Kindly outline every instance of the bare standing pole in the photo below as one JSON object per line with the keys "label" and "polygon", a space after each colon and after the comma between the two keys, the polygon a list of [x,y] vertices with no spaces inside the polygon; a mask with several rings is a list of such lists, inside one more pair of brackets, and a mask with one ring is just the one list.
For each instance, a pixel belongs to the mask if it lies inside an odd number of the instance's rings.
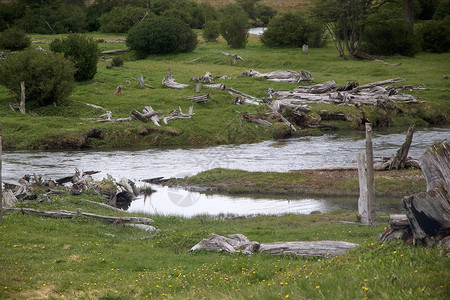
{"label": "bare standing pole", "polygon": [[2,173],[2,125],[0,122],[0,223],[2,222],[3,214],[3,192]]}
{"label": "bare standing pole", "polygon": [[372,134],[372,123],[365,123],[366,135],[366,165],[367,179],[366,177],[367,185],[367,191],[368,209],[368,213],[369,225],[374,226],[376,222],[375,223],[376,215],[376,209],[375,196],[374,185],[373,162],[373,157]]}

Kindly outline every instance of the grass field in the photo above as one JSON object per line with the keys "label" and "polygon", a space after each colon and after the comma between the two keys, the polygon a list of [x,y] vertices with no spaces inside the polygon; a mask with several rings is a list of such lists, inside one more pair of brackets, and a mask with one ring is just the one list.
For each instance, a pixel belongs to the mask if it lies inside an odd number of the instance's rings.
{"label": "grass field", "polygon": [[[443,256],[439,247],[428,248],[407,245],[400,241],[382,245],[375,237],[387,226],[388,216],[378,212],[376,227],[345,225],[339,221],[356,221],[355,212],[334,211],[326,214],[271,216],[249,218],[227,219],[216,219],[203,216],[187,219],[174,217],[154,216],[155,226],[161,230],[154,236],[134,228],[108,224],[83,217],[76,217],[70,220],[53,219],[24,215],[18,212],[5,214],[0,230],[1,253],[0,258],[0,299],[254,299],[445,299],[449,297],[450,260]],[[191,247],[212,233],[226,235],[239,232],[254,240],[265,242],[306,240],[342,240],[361,245],[344,255],[333,258],[299,258],[256,254],[252,256],[203,252],[187,253]],[[82,200],[87,199],[102,201],[99,197],[86,195],[76,197],[65,194],[39,205],[27,204],[32,207],[46,209],[82,210],[105,215],[124,215],[101,209]]]}
{"label": "grass field", "polygon": [[[350,122],[328,121],[329,125],[344,129],[358,129],[360,119],[367,117],[376,127],[417,125],[446,124],[450,109],[449,91],[450,81],[443,79],[443,75],[450,73],[450,54],[420,54],[414,58],[398,57],[386,59],[388,63],[403,62],[399,67],[386,66],[376,62],[355,60],[345,61],[339,58],[331,43],[321,49],[312,49],[306,54],[295,48],[275,49],[264,47],[254,35],[245,49],[231,50],[223,40],[216,43],[200,43],[194,52],[175,55],[152,55],[144,60],[136,60],[132,53],[122,54],[126,64],[121,68],[106,69],[107,60],[99,60],[97,73],[93,80],[78,84],[68,101],[59,106],[50,106],[36,109],[33,114],[21,115],[10,110],[9,104],[17,99],[17,95],[10,95],[5,87],[0,87],[0,121],[3,125],[4,149],[68,149],[91,148],[141,148],[157,146],[204,145],[257,142],[263,140],[289,136],[288,129],[282,122],[270,127],[263,127],[244,121],[233,109],[242,112],[267,112],[268,108],[249,106],[236,106],[232,104],[234,98],[226,92],[209,89],[202,90],[211,94],[211,101],[204,104],[194,104],[185,98],[194,95],[194,83],[189,83],[190,78],[211,72],[213,76],[226,76],[230,78],[215,81],[260,98],[265,97],[269,87],[279,90],[292,90],[296,84],[270,82],[265,80],[240,76],[242,71],[252,69],[264,72],[282,69],[300,70],[305,69],[311,71],[315,84],[334,79],[339,86],[348,81],[357,81],[362,84],[397,77],[405,78],[404,84],[417,86],[424,83],[426,90],[410,92],[425,103],[416,105],[398,105],[395,111],[363,106],[361,110],[346,106],[313,105],[312,116],[317,116],[321,109],[347,114]],[[150,104],[155,110],[163,110],[165,116],[180,106],[185,113],[192,104],[195,115],[192,119],[172,121],[160,130],[154,130],[155,126],[139,122],[101,124],[83,120],[100,116],[105,111],[86,106],[80,102],[95,104],[111,110],[114,118],[128,117],[131,109],[141,110]],[[190,84],[188,88],[181,90],[172,90],[162,87],[161,82],[170,67],[177,82]],[[231,66],[228,58],[217,52],[222,51],[237,53],[245,59],[236,66]],[[125,48],[124,43],[99,43],[101,50]],[[91,34],[94,38],[110,41],[125,37],[120,35]],[[58,36],[32,35],[33,40],[47,42]],[[152,87],[142,89],[137,86],[137,76],[144,76],[146,83]],[[321,134],[317,129],[299,130],[299,135]],[[123,93],[115,97],[114,92],[118,85],[123,85]],[[92,131],[102,132],[103,139],[92,137]],[[46,49],[48,44],[38,44]]]}

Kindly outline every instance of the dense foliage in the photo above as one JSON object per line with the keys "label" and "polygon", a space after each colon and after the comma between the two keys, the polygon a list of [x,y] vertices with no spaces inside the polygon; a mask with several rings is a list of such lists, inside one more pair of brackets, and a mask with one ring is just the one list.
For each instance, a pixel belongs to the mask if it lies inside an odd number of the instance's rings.
{"label": "dense foliage", "polygon": [[240,6],[236,5],[228,5],[221,10],[221,16],[219,20],[220,24],[220,32],[227,42],[228,45],[232,48],[244,48],[248,40],[248,31],[249,27],[248,20],[248,14]]}
{"label": "dense foliage", "polygon": [[197,45],[197,36],[187,24],[180,20],[166,17],[158,17],[148,21],[140,23],[131,28],[128,34],[126,43],[129,48],[136,51],[139,57],[143,58],[150,54],[161,54],[187,52],[193,51]]}
{"label": "dense foliage", "polygon": [[203,29],[202,36],[206,42],[212,42],[216,41],[220,34],[220,25],[218,21],[213,20],[211,21],[207,21],[204,26]]}
{"label": "dense foliage", "polygon": [[12,27],[0,33],[0,49],[5,49],[14,51],[21,50],[25,49],[31,45],[31,40],[27,35],[26,37],[25,31],[21,29],[16,27]]}
{"label": "dense foliage", "polygon": [[28,108],[43,106],[54,103],[58,103],[70,95],[75,86],[74,78],[75,68],[72,62],[64,58],[62,54],[43,52],[32,49],[9,55],[8,58],[0,62],[0,83],[15,93],[20,95],[21,91],[21,82],[25,82],[26,92],[26,104]]}
{"label": "dense foliage", "polygon": [[237,4],[241,6],[245,11],[248,15],[252,26],[257,27],[267,26],[271,18],[272,18],[278,13],[274,9],[268,6],[258,3],[262,0],[236,0]]}
{"label": "dense foliage", "polygon": [[74,63],[76,68],[75,79],[78,81],[85,81],[93,78],[97,70],[97,64],[99,52],[98,45],[92,38],[79,34],[71,34],[66,37],[61,39],[57,38],[51,42],[50,47],[51,51],[63,53],[65,57],[69,59]]}
{"label": "dense foliage", "polygon": [[136,24],[143,20],[147,18],[151,18],[153,14],[152,14],[145,8],[129,6],[123,7],[115,7],[110,11],[104,14],[99,18],[100,26],[99,30],[102,32],[111,33],[126,33],[132,27]]}
{"label": "dense foliage", "polygon": [[427,52],[438,53],[448,52],[450,49],[450,16],[448,16],[444,19],[439,21],[432,21],[424,24],[420,27],[418,31],[421,38],[422,46],[423,51]]}
{"label": "dense foliage", "polygon": [[387,56],[396,55],[413,56],[420,51],[420,44],[417,39],[412,28],[406,24],[404,20],[400,19],[395,20],[391,20],[374,24],[367,26],[364,35],[364,42],[362,48],[362,50],[370,54]]}
{"label": "dense foliage", "polygon": [[289,12],[275,17],[270,22],[266,30],[261,38],[262,43],[268,46],[275,47],[301,47],[304,43],[312,47],[321,47],[325,45],[326,41],[324,37],[325,29],[323,25],[316,20],[306,17],[303,13],[299,12],[293,13]]}

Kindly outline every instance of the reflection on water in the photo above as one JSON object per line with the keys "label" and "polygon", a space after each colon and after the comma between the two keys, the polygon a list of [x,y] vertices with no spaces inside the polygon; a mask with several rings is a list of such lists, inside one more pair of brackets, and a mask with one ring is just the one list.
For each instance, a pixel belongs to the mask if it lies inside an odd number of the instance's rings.
{"label": "reflection on water", "polygon": [[[316,137],[306,137],[275,141],[267,141],[253,144],[227,145],[203,148],[167,149],[150,149],[138,151],[66,151],[62,152],[28,151],[3,152],[3,181],[14,182],[26,174],[39,174],[54,179],[74,174],[74,167],[86,171],[92,170],[102,171],[93,178],[100,180],[110,175],[117,179],[125,177],[139,184],[140,180],[157,177],[183,177],[214,168],[240,169],[250,171],[271,171],[286,172],[293,169],[305,169],[329,166],[355,166],[356,154],[365,152],[365,132],[336,132]],[[248,204],[249,198],[238,198],[219,196],[201,196],[202,201],[197,201],[193,207],[186,208],[183,204],[186,200],[179,191],[173,191],[173,199],[180,195],[178,208],[172,208],[177,215],[181,209],[188,214],[208,213],[216,207],[230,207],[230,213],[235,213],[232,209],[239,206],[248,207],[252,215],[265,211],[277,210],[273,213],[293,212],[297,213],[325,209],[324,203],[331,202],[323,200],[298,200],[292,201],[272,199],[270,205],[261,200]],[[415,132],[409,156],[420,156],[428,146],[439,140],[450,139],[450,128],[421,128]],[[374,156],[392,156],[405,140],[405,130],[373,133]],[[169,213],[168,207],[174,202],[162,196],[165,192],[158,192],[151,196],[151,206],[158,202],[158,213]],[[133,209],[139,203],[134,201],[129,209]],[[198,202],[208,208],[200,209]],[[194,206],[196,211],[189,212]],[[343,207],[342,202],[338,207]]]}
{"label": "reflection on water", "polygon": [[[179,189],[175,189],[166,187],[152,186],[156,192],[149,196],[139,198],[133,201],[127,211],[134,212],[144,212],[150,214],[183,216],[184,217],[191,217],[199,215],[224,216],[243,216],[266,215],[297,214],[309,214],[313,212],[326,212],[337,209],[353,210],[357,210],[357,197],[321,200],[313,199],[288,199],[280,197],[280,199],[272,198],[255,198],[248,196],[235,196],[215,194],[211,195]],[[378,211],[400,212],[400,199],[378,199]]]}

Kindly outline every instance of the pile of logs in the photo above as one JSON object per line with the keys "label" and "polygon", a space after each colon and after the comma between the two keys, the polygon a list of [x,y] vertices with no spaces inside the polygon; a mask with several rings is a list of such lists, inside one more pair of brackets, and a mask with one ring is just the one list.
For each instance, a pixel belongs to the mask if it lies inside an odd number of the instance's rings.
{"label": "pile of logs", "polygon": [[[147,106],[143,109],[142,113],[134,109],[130,111],[130,116],[125,118],[112,118],[112,111],[106,111],[106,113],[102,115],[98,118],[90,118],[84,120],[99,122],[101,123],[106,122],[124,122],[135,121],[137,120],[146,123],[152,121],[156,126],[160,126],[161,119],[166,125],[168,121],[176,119],[182,119],[191,118],[194,114],[192,105],[189,109],[189,114],[183,114],[180,107],[174,111],[170,114],[161,118],[158,116],[164,112],[160,110],[155,111],[151,106]],[[192,97],[194,102],[205,102],[209,99],[209,93],[208,96],[204,96]],[[207,99],[204,98],[208,97]]]}
{"label": "pile of logs", "polygon": [[390,220],[391,228],[384,231],[379,237],[383,243],[392,240],[402,239],[407,242],[412,243],[420,242],[428,246],[441,240],[450,248],[450,140],[437,143],[428,148],[420,158],[419,163],[427,183],[427,191],[425,192],[402,198],[402,206],[407,215],[391,215]]}
{"label": "pile of logs", "polygon": [[376,82],[360,86],[356,83],[349,83],[339,88],[334,81],[329,81],[324,83],[311,86],[301,86],[291,91],[279,91],[269,88],[267,102],[276,101],[282,106],[293,105],[301,105],[314,103],[339,105],[342,104],[347,105],[351,104],[358,105],[362,104],[380,106],[385,106],[388,101],[395,103],[421,103],[412,96],[407,94],[399,94],[399,92],[404,90],[423,89],[423,87],[401,86],[393,86],[381,87],[384,85],[401,82],[405,80],[401,78],[392,79]]}
{"label": "pile of logs", "polygon": [[[100,172],[92,171],[82,172],[75,168],[75,173],[71,175],[56,179],[48,179],[41,175],[26,175],[17,182],[20,184],[5,184],[5,190],[3,193],[3,206],[8,207],[14,207],[17,203],[27,201],[35,201],[39,202],[54,201],[50,195],[56,195],[57,198],[68,191],[73,195],[80,195],[84,192],[89,190],[103,196],[109,204],[101,205],[111,209],[118,207],[127,209],[131,203],[141,192],[134,183],[126,178],[122,178],[120,181],[116,181],[115,179],[108,175],[108,179],[111,184],[110,186],[102,186],[95,182],[91,176]],[[38,193],[34,190],[37,188],[42,189],[43,187],[45,191],[38,200]]]}
{"label": "pile of logs", "polygon": [[239,252],[250,255],[254,253],[261,253],[281,255],[293,255],[307,257],[331,257],[343,254],[347,251],[358,246],[357,244],[341,241],[312,241],[306,242],[302,241],[284,242],[262,243],[251,241],[245,236],[241,234],[233,234],[226,237],[214,234],[209,238],[204,239],[189,250],[191,252],[201,250],[231,253]]}
{"label": "pile of logs", "polygon": [[307,82],[313,82],[313,79],[309,71],[305,70],[302,70],[299,72],[288,70],[279,70],[267,73],[261,73],[255,70],[242,71],[241,75],[247,75],[251,77],[264,78],[268,79],[269,81],[280,82],[285,82],[298,83],[302,81]]}

